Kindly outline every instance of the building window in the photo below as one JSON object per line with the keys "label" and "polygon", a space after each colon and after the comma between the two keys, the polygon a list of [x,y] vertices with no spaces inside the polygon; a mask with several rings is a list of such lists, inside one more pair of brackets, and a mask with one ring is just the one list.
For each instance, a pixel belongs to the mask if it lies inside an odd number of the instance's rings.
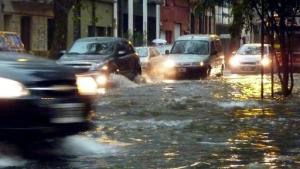
{"label": "building window", "polygon": [[21,16],[21,38],[24,44],[24,46],[27,51],[31,49],[30,46],[31,48],[31,17],[27,16],[23,16],[22,18]]}
{"label": "building window", "polygon": [[112,36],[112,27],[102,27],[98,26],[94,28],[96,29],[94,31],[93,26],[89,26],[88,29],[88,35],[89,37],[98,36]]}

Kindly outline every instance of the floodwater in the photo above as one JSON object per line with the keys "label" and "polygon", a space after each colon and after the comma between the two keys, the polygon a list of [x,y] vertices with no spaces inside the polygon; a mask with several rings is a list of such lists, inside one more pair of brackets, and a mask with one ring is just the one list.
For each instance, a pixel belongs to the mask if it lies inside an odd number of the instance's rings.
{"label": "floodwater", "polygon": [[[265,100],[260,100],[260,76],[252,75],[227,75],[221,78],[213,78],[205,80],[160,81],[143,84],[136,84],[119,77],[117,88],[109,89],[106,94],[97,101],[97,116],[95,120],[96,128],[91,131],[57,140],[51,140],[20,146],[7,142],[0,143],[0,168],[63,169],[73,168],[77,169],[120,168],[166,168],[173,169],[194,168],[213,169],[218,168],[222,169],[233,168],[259,169],[280,168],[300,168],[300,106],[299,88],[300,76],[296,76],[295,88],[293,96],[286,98],[277,97],[273,99],[270,98],[270,81],[269,77],[264,78],[265,94]],[[279,92],[279,86],[275,84],[275,92]]]}

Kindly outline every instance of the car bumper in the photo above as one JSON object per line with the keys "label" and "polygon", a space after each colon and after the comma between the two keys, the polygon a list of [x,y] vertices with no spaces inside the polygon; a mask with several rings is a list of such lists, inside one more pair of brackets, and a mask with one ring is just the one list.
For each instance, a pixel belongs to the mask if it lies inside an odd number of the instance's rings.
{"label": "car bumper", "polygon": [[[242,66],[232,67],[231,68],[231,73],[243,73],[248,74],[257,73],[261,73],[261,66],[259,65],[240,65]],[[264,72],[267,73],[271,72],[271,68],[269,67],[264,67]]]}
{"label": "car bumper", "polygon": [[164,72],[164,76],[169,77],[198,77],[202,76],[205,71],[206,71],[206,67],[204,66],[199,67],[201,66],[197,67],[177,67],[165,70]]}
{"label": "car bumper", "polygon": [[90,119],[92,115],[92,108],[90,98],[81,97],[73,98],[36,98],[33,97],[29,98],[7,99],[0,99],[0,108],[1,112],[0,117],[0,137],[4,137],[7,138],[23,136],[45,137],[49,137],[69,135],[74,134],[81,131],[85,131],[92,127]]}

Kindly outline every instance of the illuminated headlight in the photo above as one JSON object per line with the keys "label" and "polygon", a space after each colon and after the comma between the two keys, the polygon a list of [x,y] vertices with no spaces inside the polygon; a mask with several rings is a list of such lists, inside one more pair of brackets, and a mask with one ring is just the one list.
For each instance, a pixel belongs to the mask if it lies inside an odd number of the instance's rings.
{"label": "illuminated headlight", "polygon": [[266,57],[262,59],[261,62],[262,66],[266,67],[267,66],[269,65],[271,61],[270,60],[270,59]]}
{"label": "illuminated headlight", "polygon": [[168,60],[164,62],[164,67],[168,68],[172,68],[176,66],[175,62],[171,60]]}
{"label": "illuminated headlight", "polygon": [[232,57],[230,60],[230,65],[234,67],[236,67],[240,65],[240,61],[239,58],[235,57]]}
{"label": "illuminated headlight", "polygon": [[105,85],[107,82],[107,77],[104,75],[98,75],[96,78],[96,80],[97,84],[101,85]]}
{"label": "illuminated headlight", "polygon": [[108,66],[106,65],[105,65],[100,69],[104,70],[108,70]]}
{"label": "illuminated headlight", "polygon": [[93,77],[89,76],[77,76],[77,86],[78,90],[81,95],[96,95],[97,93],[98,86],[97,83]]}
{"label": "illuminated headlight", "polygon": [[29,91],[19,82],[10,79],[4,78],[0,78],[0,98],[15,98],[23,96],[29,95]]}
{"label": "illuminated headlight", "polygon": [[200,65],[201,67],[204,66],[204,62],[200,62]]}

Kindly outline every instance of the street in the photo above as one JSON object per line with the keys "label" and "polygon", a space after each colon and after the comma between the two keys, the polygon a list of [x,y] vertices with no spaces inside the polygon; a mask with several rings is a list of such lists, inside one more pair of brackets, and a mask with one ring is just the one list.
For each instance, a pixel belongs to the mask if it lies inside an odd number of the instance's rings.
{"label": "street", "polygon": [[[97,115],[95,121],[96,128],[94,130],[61,139],[36,142],[29,142],[22,144],[17,144],[6,141],[1,142],[0,163],[0,168],[36,168],[45,169],[50,168],[69,169],[130,168],[220,168],[300,168],[300,140],[299,89],[300,75],[295,75],[294,95],[287,99],[270,99],[270,80],[267,76],[264,82],[266,99],[260,100],[260,75],[232,75],[228,72],[222,78],[213,77],[206,80],[152,81],[142,84],[136,84],[120,76],[113,77],[117,84],[114,88],[108,90],[106,94],[97,101]],[[279,91],[279,86],[275,85],[275,91]]]}

